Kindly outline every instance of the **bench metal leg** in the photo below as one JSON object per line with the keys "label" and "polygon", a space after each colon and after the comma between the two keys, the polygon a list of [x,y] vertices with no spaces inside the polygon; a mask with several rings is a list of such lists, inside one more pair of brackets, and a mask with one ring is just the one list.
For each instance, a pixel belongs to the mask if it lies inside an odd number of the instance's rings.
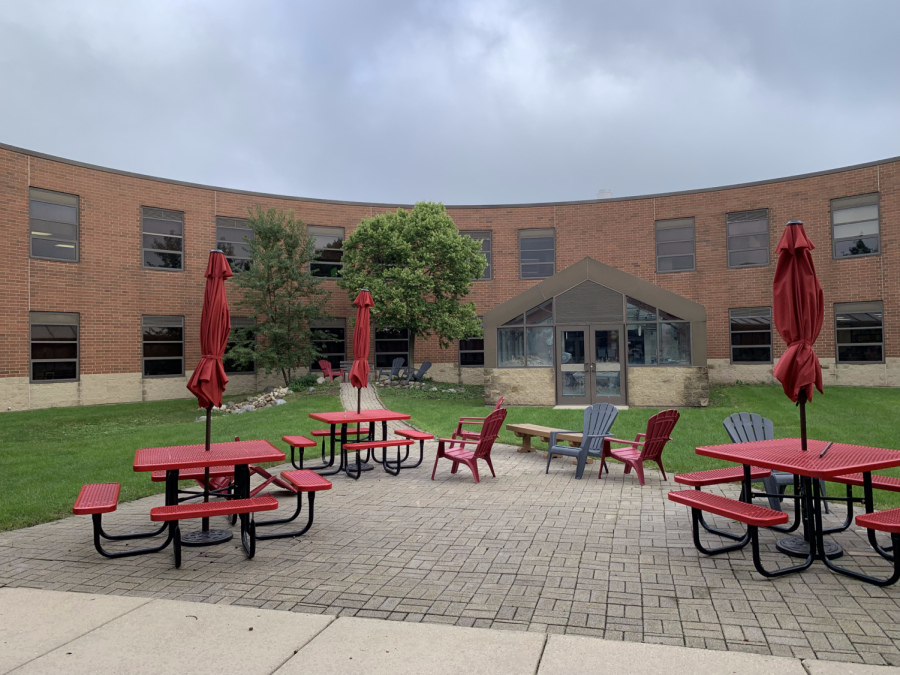
{"label": "bench metal leg", "polygon": [[[424,455],[424,440],[420,440],[420,456],[418,460],[415,464],[409,465],[403,465],[402,468],[406,469],[411,468],[415,468],[421,465],[423,461]],[[409,452],[409,446],[407,446],[407,454],[402,461],[405,462],[408,456]]]}
{"label": "bench metal leg", "polygon": [[106,558],[119,558],[158,552],[164,549],[172,540],[172,534],[171,529],[168,536],[160,545],[155,547],[117,552],[106,551],[101,544],[101,537],[112,540],[120,540],[140,538],[144,538],[161,534],[168,524],[164,522],[160,529],[153,533],[144,533],[128,535],[117,535],[109,536],[104,533],[102,527],[102,514],[92,514],[93,532],[94,545],[97,551]]}
{"label": "bench metal leg", "polygon": [[[255,534],[255,540],[263,540],[298,537],[306,533],[312,527],[314,516],[314,508],[315,492],[307,492],[308,504],[308,518],[306,526],[297,531],[291,532],[267,534]],[[297,497],[297,507],[294,515],[289,518],[259,522],[254,523],[257,527],[289,522],[295,519],[301,511],[302,507],[302,493],[298,492]]]}
{"label": "bench metal leg", "polygon": [[768,570],[763,567],[761,562],[758,532],[757,526],[748,526],[748,533],[751,540],[754,566],[761,575],[768,578],[772,578],[795,572],[803,571],[811,566],[815,558],[815,547],[811,545],[809,555],[805,561],[798,565],[772,570]]}
{"label": "bench metal leg", "polygon": [[702,512],[696,508],[691,508],[692,514],[692,532],[694,545],[700,552],[709,555],[716,555],[744,548],[750,540],[749,534],[746,534],[741,537],[712,528],[703,523],[702,526],[715,534],[731,539],[735,539],[737,543],[714,548],[708,548],[702,545],[699,537],[702,520]]}
{"label": "bench metal leg", "polygon": [[248,559],[252,559],[255,555],[256,543],[255,523],[252,512],[248,514],[240,514],[241,524],[241,539],[242,545],[247,555]]}
{"label": "bench metal leg", "polygon": [[[388,448],[382,448],[382,465],[385,471],[389,474],[395,476],[399,475],[401,468],[400,447],[398,444],[397,449],[397,459],[395,463],[387,459],[387,452]],[[408,455],[408,450],[409,446],[406,446],[407,450],[407,457]],[[374,455],[374,449],[373,451],[373,457]]]}

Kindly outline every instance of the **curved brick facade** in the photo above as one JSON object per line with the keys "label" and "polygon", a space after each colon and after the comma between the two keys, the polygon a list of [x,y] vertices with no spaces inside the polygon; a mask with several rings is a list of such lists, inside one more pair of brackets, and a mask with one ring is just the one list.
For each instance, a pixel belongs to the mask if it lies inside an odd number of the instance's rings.
{"label": "curved brick facade", "polygon": [[[199,361],[199,325],[206,260],[216,241],[216,216],[244,217],[253,205],[293,210],[307,225],[340,226],[349,234],[362,218],[398,208],[394,205],[343,203],[241,192],[129,174],[0,145],[0,222],[3,290],[0,332],[0,404],[6,409],[189,396],[184,388],[185,378],[142,378],[141,315],[182,315],[185,322],[185,367]],[[900,233],[900,157],[861,166],[745,185],[652,196],[556,204],[447,207],[459,230],[491,230],[493,279],[475,282],[472,296],[482,314],[538,282],[519,279],[518,230],[532,228],[555,228],[556,272],[588,256],[702,304],[707,309],[709,374],[712,382],[771,379],[771,365],[731,366],[729,356],[729,308],[770,306],[775,247],[784,223],[799,218],[819,248],[813,253],[827,302],[824,330],[815,348],[826,366],[826,383],[900,386],[900,247],[894,246]],[[70,383],[29,383],[29,312],[77,312],[80,316],[80,381]],[[80,262],[74,263],[34,259],[29,256],[29,187],[79,196]],[[885,363],[835,366],[834,302],[883,301]],[[880,255],[849,259],[832,259],[830,203],[834,199],[873,193],[880,195]],[[141,207],[156,207],[184,212],[185,271],[169,272],[142,268]],[[768,208],[770,265],[729,270],[726,253],[726,213]],[[696,272],[656,273],[654,221],[688,217],[696,219]],[[445,380],[478,382],[481,374],[457,367],[457,350],[440,350],[435,342],[417,343],[415,360],[435,362],[433,374]],[[339,318],[353,315],[349,300],[330,280],[324,283],[333,288],[332,313]],[[261,376],[235,376],[232,391],[261,387]],[[776,334],[774,346],[775,359],[784,349]]]}

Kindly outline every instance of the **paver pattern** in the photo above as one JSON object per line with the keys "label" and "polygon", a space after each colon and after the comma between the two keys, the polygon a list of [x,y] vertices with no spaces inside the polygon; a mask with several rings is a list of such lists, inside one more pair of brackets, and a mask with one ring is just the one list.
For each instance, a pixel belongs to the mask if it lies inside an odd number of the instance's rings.
{"label": "paver pattern", "polygon": [[[300,539],[259,542],[255,559],[248,562],[236,541],[218,547],[185,549],[182,569],[174,570],[171,549],[155,555],[107,561],[92,549],[90,518],[80,516],[0,535],[0,585],[174,599],[406,621],[589,635],[617,639],[808,658],[900,665],[900,587],[882,589],[833,574],[819,562],[802,574],[771,581],[761,578],[753,568],[749,550],[711,558],[699,554],[692,545],[688,509],[667,501],[666,492],[679,487],[651,469],[645,488],[614,463],[611,474],[598,481],[596,465],[578,481],[568,460],[556,459],[545,476],[543,453],[520,454],[512,446],[496,445],[493,455],[497,478],[487,473],[477,485],[465,469],[453,476],[445,462],[433,482],[430,477],[436,445],[430,443],[422,466],[393,477],[376,468],[355,481],[343,475],[333,477],[334,489],[318,496],[314,529]],[[850,552],[840,563],[883,575],[888,564],[870,550],[861,531],[854,528],[834,538]],[[163,503],[161,495],[125,504],[103,521],[109,532],[147,529],[149,509]],[[774,551],[775,534],[763,532],[769,567],[786,561]],[[314,422],[300,418],[291,433],[308,433]],[[276,491],[285,511],[294,505],[294,496]],[[829,524],[843,519],[843,506],[835,505]],[[343,392],[346,406],[355,408],[355,390]],[[380,406],[375,395],[367,391],[364,407]],[[722,494],[737,496],[737,485],[722,487]]]}

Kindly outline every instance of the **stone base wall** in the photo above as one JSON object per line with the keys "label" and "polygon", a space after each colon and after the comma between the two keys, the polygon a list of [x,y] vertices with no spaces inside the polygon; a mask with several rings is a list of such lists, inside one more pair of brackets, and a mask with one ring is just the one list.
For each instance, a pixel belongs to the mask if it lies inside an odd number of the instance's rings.
{"label": "stone base wall", "polygon": [[[84,405],[92,405],[193,398],[192,394],[187,390],[186,385],[193,372],[189,371],[183,377],[151,378],[143,379],[141,373],[109,374],[105,375],[83,375],[79,382],[51,382],[29,383],[28,377],[0,378],[0,412]],[[253,374],[230,374],[226,395],[258,393],[268,386],[284,386],[280,373],[266,374],[264,370]]]}
{"label": "stone base wall", "polygon": [[707,368],[647,367],[643,368],[628,368],[627,374],[628,380],[628,405],[638,407],[706,407],[709,402],[709,376]]}
{"label": "stone base wall", "polygon": [[[900,358],[889,357],[884,364],[837,364],[833,358],[819,358],[823,371],[823,386],[858,386],[881,387],[900,387]],[[720,385],[732,385],[740,382],[745,383],[778,385],[778,381],[773,376],[773,364],[747,365],[733,365],[726,359],[710,359],[708,363],[710,383]]]}
{"label": "stone base wall", "polygon": [[505,404],[516,405],[554,406],[556,402],[555,379],[555,368],[484,368],[485,404],[495,404],[500,396],[505,396]]}
{"label": "stone base wall", "polygon": [[453,363],[434,363],[429,370],[425,377],[431,377],[434,381],[457,384],[478,385],[484,383],[485,370],[483,368],[467,367],[461,367],[457,364]]}

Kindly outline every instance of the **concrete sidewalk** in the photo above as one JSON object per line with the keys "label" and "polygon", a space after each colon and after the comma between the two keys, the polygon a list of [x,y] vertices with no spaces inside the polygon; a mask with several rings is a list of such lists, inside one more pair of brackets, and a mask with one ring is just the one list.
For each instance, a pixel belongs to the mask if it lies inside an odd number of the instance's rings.
{"label": "concrete sidewalk", "polygon": [[605,640],[597,638],[329,616],[214,604],[0,587],[0,673],[33,674],[53,673],[103,675],[190,673],[217,675],[227,671],[247,675],[406,674],[575,675],[608,672],[642,675],[753,674],[778,671],[779,675],[872,675],[900,673],[900,668],[862,665]]}

